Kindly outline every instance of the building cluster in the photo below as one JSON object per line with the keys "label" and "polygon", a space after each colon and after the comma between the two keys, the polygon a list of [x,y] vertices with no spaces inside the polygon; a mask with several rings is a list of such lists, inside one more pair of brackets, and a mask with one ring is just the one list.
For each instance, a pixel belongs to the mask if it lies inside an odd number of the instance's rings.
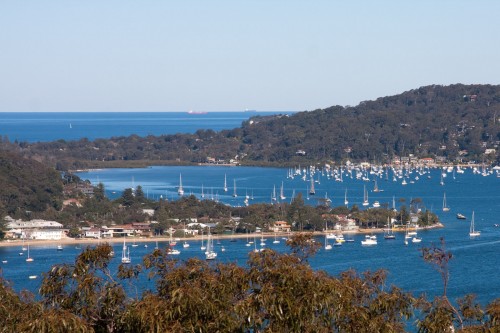
{"label": "building cluster", "polygon": [[6,233],[4,237],[14,239],[22,239],[45,240],[59,240],[66,236],[67,230],[64,229],[61,223],[54,221],[49,221],[38,219],[31,220],[29,221],[17,220],[8,216],[5,218],[6,224]]}
{"label": "building cluster", "polygon": [[[68,237],[69,230],[65,228],[61,223],[54,221],[48,221],[39,219],[35,219],[27,221],[14,219],[10,217],[5,217],[5,239],[12,239],[41,240],[59,240]],[[155,226],[159,222],[154,221],[150,222],[136,222],[120,225],[102,226],[88,225],[80,228],[80,237],[94,239],[106,239],[118,237],[151,237],[155,235]],[[207,221],[202,222],[192,217],[187,224],[183,223],[176,219],[172,220],[172,224],[177,226],[163,231],[170,236],[178,233],[185,236],[199,236],[200,230],[209,229],[213,230],[217,227],[217,223],[211,223]],[[284,221],[277,221],[269,227],[269,231],[278,233],[291,231],[291,225]],[[230,234],[234,232],[234,227],[227,226],[222,233],[226,234]],[[238,224],[238,218],[234,218],[232,225]],[[257,232],[262,231],[258,227]]]}
{"label": "building cluster", "polygon": [[355,220],[351,218],[347,215],[341,214],[323,214],[321,218],[330,224],[333,224],[333,229],[339,231],[355,231],[359,230],[359,226],[357,225]]}
{"label": "building cluster", "polygon": [[[69,230],[64,228],[60,222],[35,219],[29,221],[17,220],[10,217],[5,217],[6,228],[5,239],[12,239],[39,240],[59,240],[66,238]],[[105,226],[98,227],[90,225],[80,228],[80,237],[92,239],[108,239],[120,237],[129,237],[146,238],[155,236],[155,226],[159,223],[154,221],[151,222],[137,222],[119,225]],[[172,220],[172,225],[176,226],[163,231],[162,234],[167,235],[174,236],[174,234],[191,237],[198,236],[202,230],[210,229],[214,231],[219,223],[206,221],[201,222],[195,218],[191,218],[188,223],[182,223],[178,220]],[[337,231],[358,231],[360,227],[355,220],[348,215],[336,214],[324,214],[321,216],[327,225],[329,224]],[[270,224],[265,231],[275,233],[287,233],[291,231],[292,227],[288,222],[280,220]],[[230,235],[235,231],[234,226],[239,224],[239,218],[234,218],[231,224],[222,229],[219,229],[219,233]],[[418,218],[417,214],[412,214],[408,223],[411,226],[416,226],[418,222]],[[261,228],[257,227],[254,232],[265,232]],[[392,224],[394,225],[396,221],[393,219]]]}
{"label": "building cluster", "polygon": [[136,222],[128,224],[108,226],[96,227],[82,227],[81,229],[83,237],[88,238],[100,239],[105,238],[122,237],[127,236],[148,237],[152,237],[152,232],[151,227],[149,223],[142,223]]}

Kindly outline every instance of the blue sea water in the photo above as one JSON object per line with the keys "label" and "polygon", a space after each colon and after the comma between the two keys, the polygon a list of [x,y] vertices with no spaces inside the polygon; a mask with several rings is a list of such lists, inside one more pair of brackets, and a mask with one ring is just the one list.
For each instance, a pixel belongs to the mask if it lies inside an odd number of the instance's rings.
{"label": "blue sea water", "polygon": [[23,113],[15,112],[0,112],[0,137],[8,137],[9,141],[30,142],[40,142],[53,141],[61,139],[68,140],[108,138],[135,134],[142,137],[149,135],[157,135],[183,133],[193,133],[199,129],[210,129],[217,131],[239,127],[242,122],[255,115],[290,114],[294,112],[210,112],[202,114],[190,114],[186,112],[27,112]]}

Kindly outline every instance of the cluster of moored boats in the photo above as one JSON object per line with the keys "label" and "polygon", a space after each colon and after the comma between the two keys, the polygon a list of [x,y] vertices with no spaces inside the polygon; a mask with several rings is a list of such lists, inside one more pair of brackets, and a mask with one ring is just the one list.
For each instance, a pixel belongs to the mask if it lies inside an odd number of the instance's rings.
{"label": "cluster of moored boats", "polygon": [[[323,179],[342,182],[347,178],[368,182],[372,181],[374,183],[372,191],[376,193],[384,191],[378,187],[377,179],[384,179],[387,181],[399,182],[402,186],[414,183],[425,177],[431,179],[431,170],[441,168],[439,184],[445,185],[446,176],[450,175],[455,179],[456,175],[464,173],[469,167],[474,174],[485,176],[495,175],[500,178],[500,167],[455,166],[433,167],[424,165],[415,167],[399,166],[394,165],[390,166],[383,166],[364,164],[355,165],[353,164],[337,167],[333,167],[326,163],[322,168],[316,166],[288,168],[286,178],[291,179],[299,178],[307,183],[306,188],[307,199],[317,194],[316,186],[320,184]],[[288,198],[285,194],[284,184],[282,181],[280,186],[273,185],[270,195],[270,203],[282,202]],[[203,184],[201,186],[201,199],[208,198],[215,201],[219,201],[219,192],[213,188],[208,191],[205,190]],[[252,199],[254,199],[253,190],[250,194],[246,188],[243,202],[247,207]],[[182,183],[182,176],[179,174],[179,185],[177,189],[178,196],[183,196],[185,193]],[[227,182],[227,176],[224,175],[222,191],[225,193],[230,194]],[[232,197],[236,198],[240,196],[236,186],[236,179],[233,179],[233,186]],[[362,205],[369,206],[368,193],[365,187]],[[325,192],[324,201],[327,203],[332,201]],[[372,207],[375,208],[380,207],[380,202],[374,201]],[[347,190],[346,190],[344,199],[345,205],[348,205]],[[292,193],[291,199],[295,198],[295,193]]]}

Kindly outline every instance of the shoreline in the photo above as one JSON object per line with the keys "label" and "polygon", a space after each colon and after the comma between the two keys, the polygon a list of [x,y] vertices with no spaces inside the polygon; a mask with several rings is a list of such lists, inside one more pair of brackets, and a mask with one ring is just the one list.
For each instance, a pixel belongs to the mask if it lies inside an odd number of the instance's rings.
{"label": "shoreline", "polygon": [[[124,241],[123,237],[94,239],[96,238],[71,238],[67,237],[59,240],[25,240],[25,244],[32,246],[43,245],[88,245],[104,243],[120,243]],[[286,232],[276,233],[271,232],[263,233],[240,234],[230,235],[212,235],[214,239],[229,240],[233,239],[258,238],[273,238],[275,235],[280,237],[287,236],[302,232],[295,231],[287,233]],[[322,231],[316,231],[312,232],[313,236],[321,236],[329,233],[346,234],[352,236],[357,234],[362,235],[377,233],[384,233],[385,228],[377,228],[373,229],[366,229],[348,230],[340,231],[336,230]],[[159,237],[129,237],[125,238],[129,242],[143,243],[160,242],[169,242],[171,237],[165,236]],[[17,239],[15,240],[6,240],[0,241],[0,247],[8,247],[23,246],[22,240]],[[175,237],[175,241],[202,241],[202,235],[191,237]],[[418,230],[430,230],[440,228],[444,228],[443,224],[439,223],[431,226],[418,228]],[[405,232],[404,228],[393,229],[394,232],[401,233]],[[309,233],[307,230],[302,233]]]}
{"label": "shoreline", "polygon": [[[290,163],[286,162],[278,163],[254,163],[254,161],[240,161],[236,163],[215,163],[165,160],[164,161],[148,160],[130,160],[126,162],[121,161],[118,163],[111,161],[100,163],[81,169],[72,169],[67,171],[72,172],[85,172],[108,169],[115,169],[119,168],[123,169],[138,168],[144,168],[166,166],[198,166],[202,167],[207,166],[236,167],[240,166],[249,167],[289,168],[296,166],[296,163]],[[454,167],[467,168],[478,168],[482,166],[482,164],[476,163],[456,163],[450,162],[448,163],[420,164],[419,163],[410,165],[414,168],[421,166],[426,166],[433,169]],[[402,165],[398,165],[391,163],[383,163],[379,165],[371,164],[368,168],[375,166],[383,166],[402,167]],[[342,166],[342,164],[333,163],[334,166]],[[357,163],[353,165],[360,165],[361,161]],[[317,163],[311,162],[312,166]],[[493,163],[489,166],[493,167]]]}

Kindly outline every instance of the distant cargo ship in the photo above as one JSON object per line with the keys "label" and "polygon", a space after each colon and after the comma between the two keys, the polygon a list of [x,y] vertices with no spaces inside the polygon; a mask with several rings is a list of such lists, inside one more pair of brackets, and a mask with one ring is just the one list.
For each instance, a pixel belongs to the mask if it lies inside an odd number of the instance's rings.
{"label": "distant cargo ship", "polygon": [[197,115],[202,114],[206,114],[209,112],[203,111],[195,111],[191,110],[186,113],[190,114],[194,114]]}

